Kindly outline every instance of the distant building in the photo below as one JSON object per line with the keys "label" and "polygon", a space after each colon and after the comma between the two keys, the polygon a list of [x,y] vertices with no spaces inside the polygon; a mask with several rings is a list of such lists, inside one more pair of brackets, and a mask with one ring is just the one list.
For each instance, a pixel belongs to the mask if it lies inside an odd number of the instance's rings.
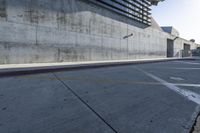
{"label": "distant building", "polygon": [[171,26],[163,26],[165,27],[160,27],[162,28],[164,32],[166,32],[174,36],[179,36],[180,35],[178,31],[179,30],[177,30]]}

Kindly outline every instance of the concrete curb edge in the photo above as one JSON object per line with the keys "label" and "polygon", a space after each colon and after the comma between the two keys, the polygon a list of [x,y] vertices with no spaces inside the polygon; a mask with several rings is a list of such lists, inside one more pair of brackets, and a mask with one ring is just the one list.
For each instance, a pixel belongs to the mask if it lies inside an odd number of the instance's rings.
{"label": "concrete curb edge", "polygon": [[18,68],[12,68],[4,69],[0,70],[0,78],[5,77],[16,76],[32,74],[47,73],[51,72],[64,71],[80,70],[85,69],[97,68],[106,67],[122,66],[125,65],[142,64],[151,63],[164,62],[168,61],[185,60],[195,60],[195,58],[168,58],[170,59],[165,58],[167,59],[163,59],[147,60],[140,60],[134,61],[112,62],[107,62],[93,63],[83,64],[67,65],[47,66],[38,66],[34,67]]}

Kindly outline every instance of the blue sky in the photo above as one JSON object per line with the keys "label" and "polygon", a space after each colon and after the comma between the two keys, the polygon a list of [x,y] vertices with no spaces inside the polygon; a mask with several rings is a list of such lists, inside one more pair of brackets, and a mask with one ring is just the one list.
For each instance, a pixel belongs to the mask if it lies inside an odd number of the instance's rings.
{"label": "blue sky", "polygon": [[180,36],[189,40],[191,39],[195,39],[197,43],[200,43],[200,0],[166,0],[163,2],[159,3],[159,5],[157,6],[153,6],[152,9],[152,15],[156,21],[157,21],[160,26],[172,26],[178,30],[180,34]]}

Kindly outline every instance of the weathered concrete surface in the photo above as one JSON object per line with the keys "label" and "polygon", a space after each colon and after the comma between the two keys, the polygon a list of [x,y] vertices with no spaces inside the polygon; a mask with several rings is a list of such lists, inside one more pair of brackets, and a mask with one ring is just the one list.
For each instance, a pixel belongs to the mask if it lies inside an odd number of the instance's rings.
{"label": "weathered concrete surface", "polygon": [[[170,89],[161,83],[148,76],[139,69],[152,74],[169,82],[178,86],[182,91],[189,90],[196,94],[200,94],[199,87],[190,85],[200,84],[199,79],[199,61],[178,61],[170,62],[150,64],[124,66],[74,71],[52,73],[39,75],[31,75],[16,77],[4,78],[0,78],[0,132],[12,133],[14,132],[27,133],[42,133],[46,132],[51,133],[57,132],[62,133],[71,132],[69,133],[108,132],[128,133],[132,132],[145,133],[185,133],[189,132],[199,111],[199,105],[183,96]],[[187,84],[187,86],[182,85]]]}
{"label": "weathered concrete surface", "polygon": [[190,133],[200,133],[200,117],[197,117],[196,121],[196,125],[195,123],[194,128],[192,132]]}
{"label": "weathered concrete surface", "polygon": [[[173,38],[172,36],[151,27],[143,29],[144,26],[136,24],[133,20],[119,15],[102,7],[97,6],[85,0],[58,0],[54,1],[48,0],[0,0],[1,4],[0,9],[0,64],[27,63],[49,62],[84,61],[114,60],[125,59],[157,58],[166,57],[166,50],[167,38]],[[180,41],[180,46],[177,45],[176,51],[182,50],[183,45]],[[122,38],[130,34],[134,35],[126,39]]]}
{"label": "weathered concrete surface", "polygon": [[[104,123],[84,105],[73,95],[58,81],[55,78],[51,73],[46,75],[40,75],[30,76],[18,78],[13,78],[1,79],[0,92],[0,103],[1,107],[0,112],[0,133],[18,133],[16,132],[24,133],[56,133],[54,132],[64,133],[68,132],[73,133],[87,133],[94,132],[101,133],[114,132],[110,129],[106,127],[108,126]],[[46,82],[46,78],[53,79]]]}

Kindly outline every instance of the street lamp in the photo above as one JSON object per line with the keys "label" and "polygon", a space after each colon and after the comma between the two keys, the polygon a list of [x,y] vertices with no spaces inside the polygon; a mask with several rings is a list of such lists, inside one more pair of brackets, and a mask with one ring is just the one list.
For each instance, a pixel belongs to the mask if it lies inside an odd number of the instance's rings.
{"label": "street lamp", "polygon": [[175,40],[179,38],[178,36],[173,39],[173,44]]}

